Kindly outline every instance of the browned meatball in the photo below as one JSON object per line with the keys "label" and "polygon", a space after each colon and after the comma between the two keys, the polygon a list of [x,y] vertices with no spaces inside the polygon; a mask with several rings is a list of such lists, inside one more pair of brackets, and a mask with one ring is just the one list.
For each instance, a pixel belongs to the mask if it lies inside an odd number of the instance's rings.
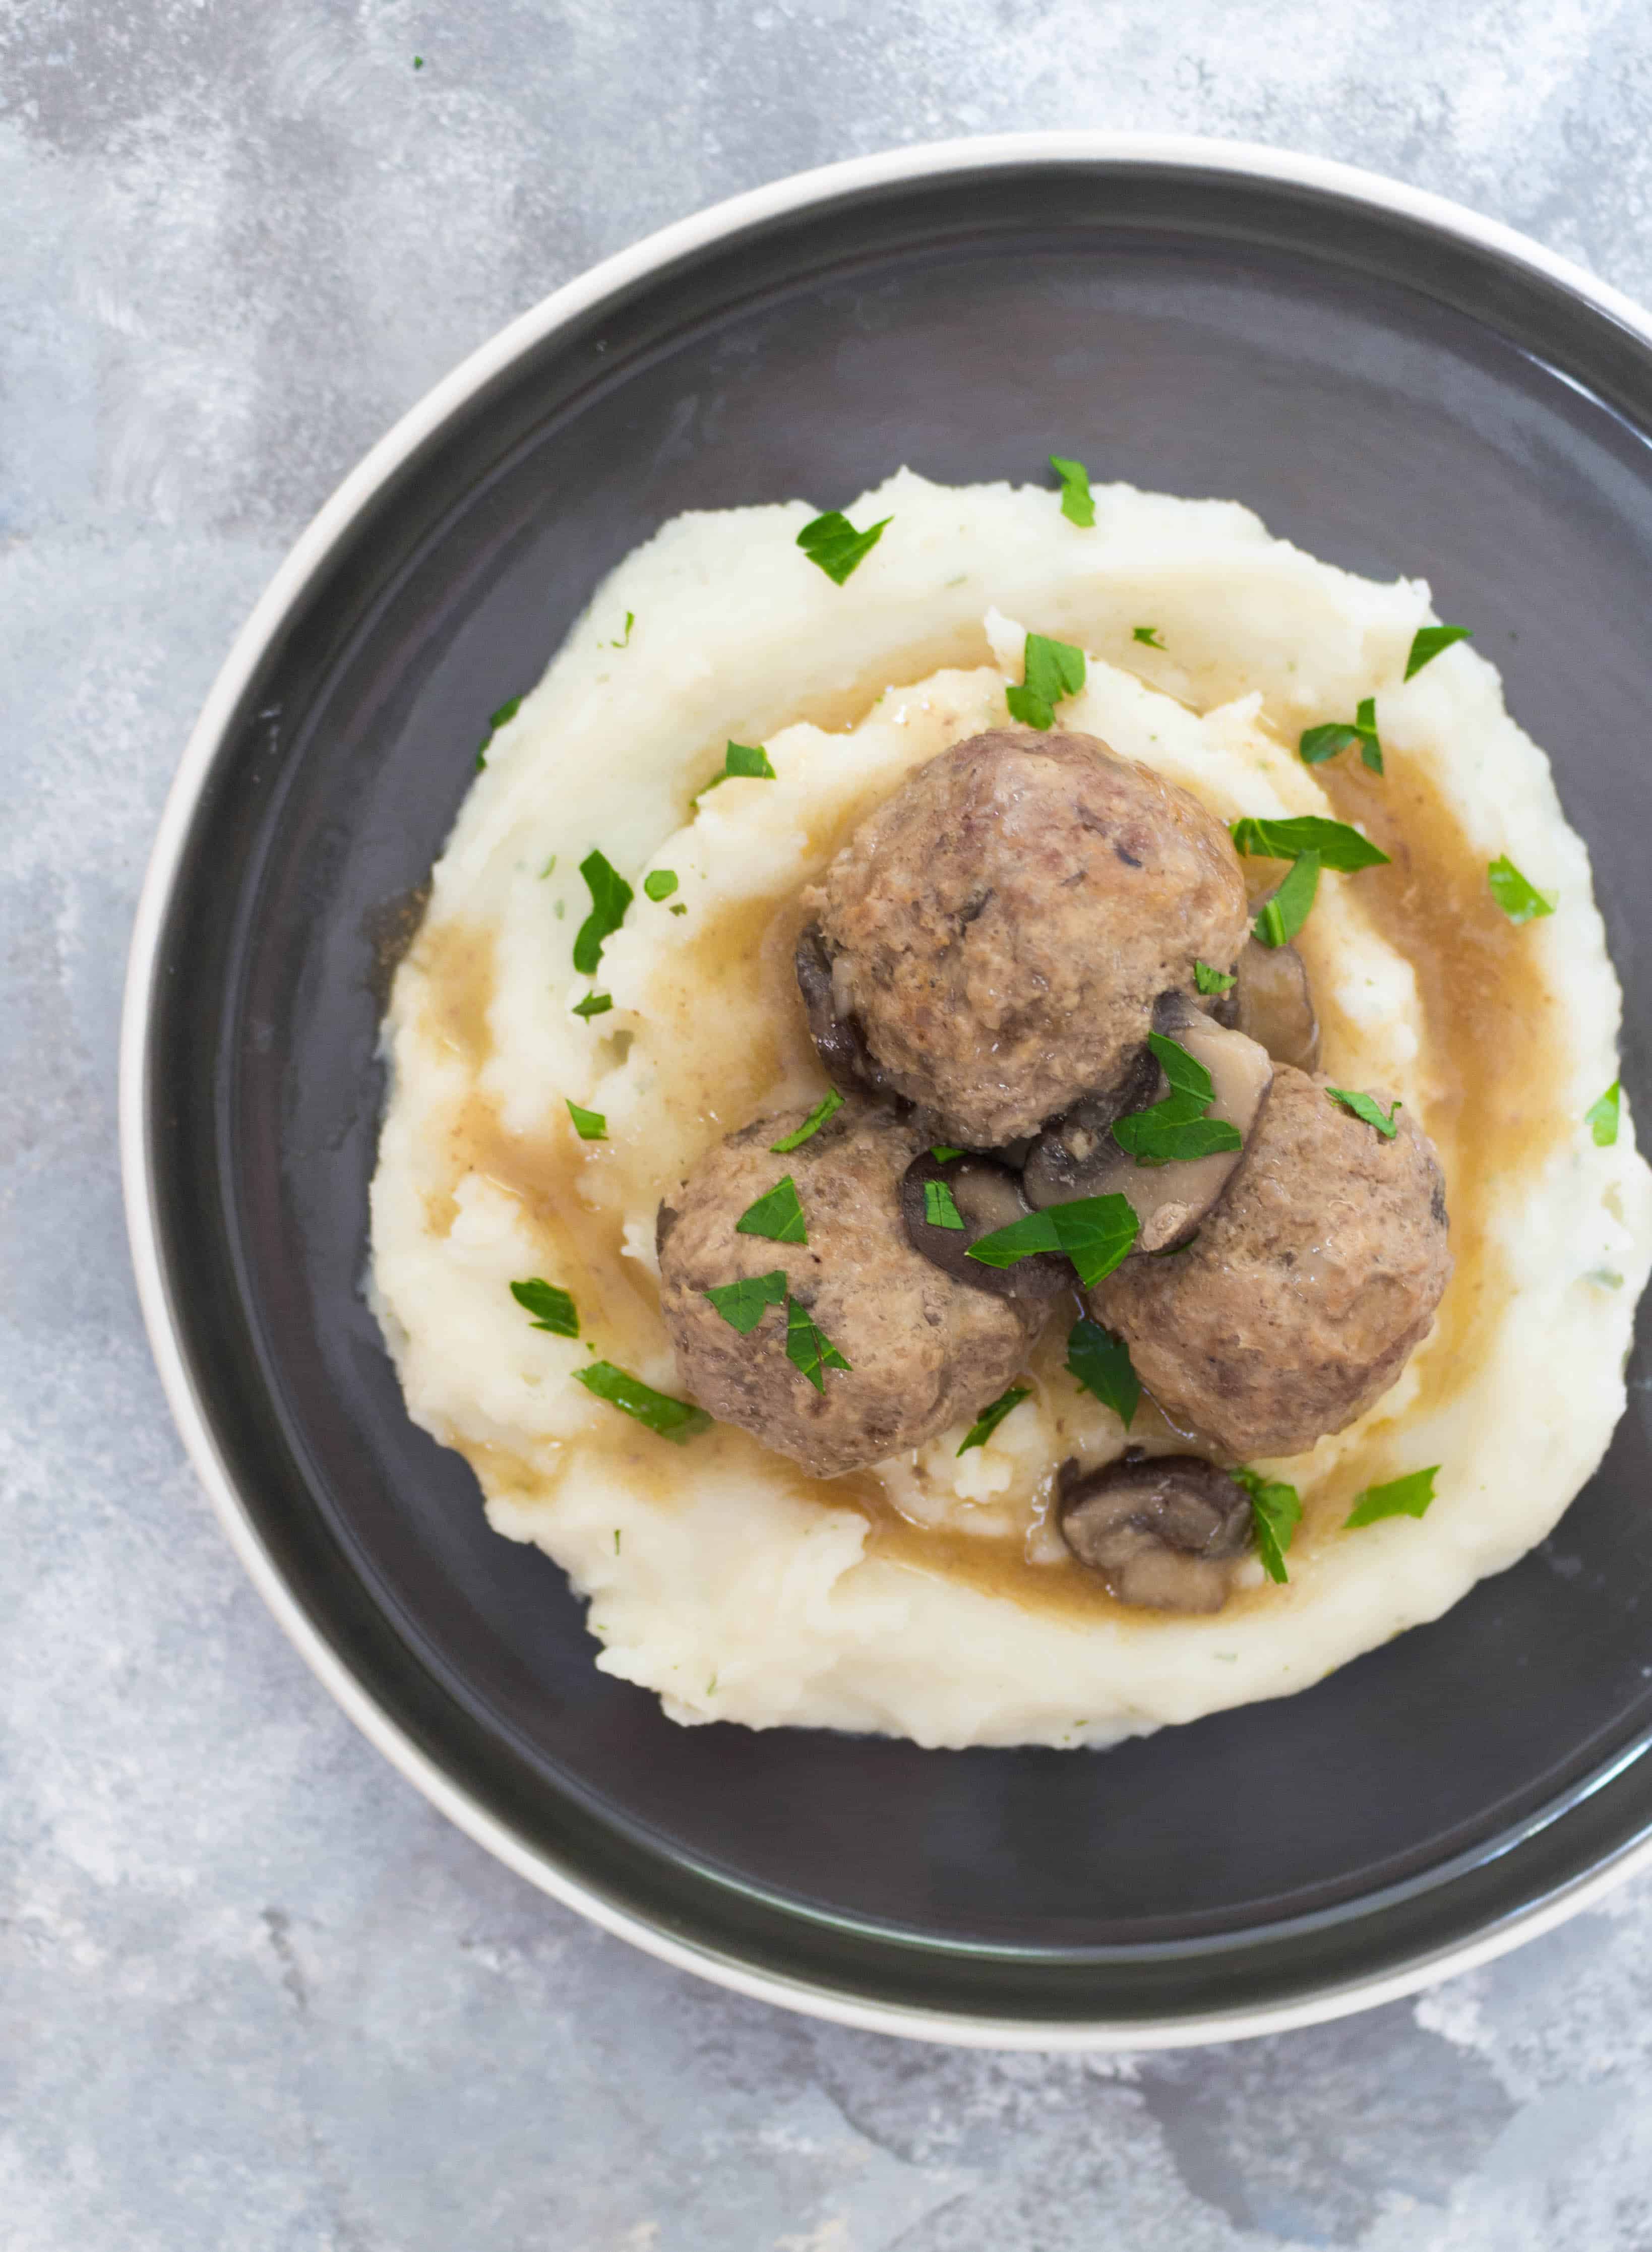
{"label": "browned meatball", "polygon": [[1241,1164],[1189,1249],[1172,1257],[1131,1259],[1091,1294],[1095,1317],[1125,1338],[1141,1380],[1174,1419],[1204,1435],[1232,1460],[1296,1453],[1348,1424],[1387,1390],[1426,1331],[1452,1271],[1442,1177],[1431,1143],[1402,1109],[1392,1141],[1330,1098],[1323,1081],[1281,1065]]}
{"label": "browned meatball", "polygon": [[1127,1071],[1148,1035],[1154,1001],[1163,990],[1193,989],[1195,958],[1225,965],[1238,956],[1248,920],[1244,878],[1226,831],[1190,796],[1084,734],[1003,729],[969,738],[926,763],[857,830],[803,902],[816,920],[837,1012],[853,1022],[885,1085],[938,1115],[947,1140],[985,1149],[1032,1132],[1084,1094],[1107,1087]]}
{"label": "browned meatball", "polygon": [[[913,1248],[900,1218],[899,1184],[925,1136],[892,1114],[856,1101],[790,1154],[770,1150],[802,1122],[801,1110],[757,1121],[714,1148],[660,1207],[659,1231],[663,1307],[685,1387],[713,1416],[742,1427],[821,1477],[851,1470],[921,1442],[992,1401],[1021,1366],[1045,1307],[961,1282]],[[850,1366],[825,1368],[819,1390],[788,1356],[788,1305],[767,1306],[749,1335],[741,1335],[704,1295],[709,1288],[783,1269],[788,1293]],[[807,1244],[783,1243],[735,1230],[741,1215],[788,1174],[794,1180],[808,1232]]]}

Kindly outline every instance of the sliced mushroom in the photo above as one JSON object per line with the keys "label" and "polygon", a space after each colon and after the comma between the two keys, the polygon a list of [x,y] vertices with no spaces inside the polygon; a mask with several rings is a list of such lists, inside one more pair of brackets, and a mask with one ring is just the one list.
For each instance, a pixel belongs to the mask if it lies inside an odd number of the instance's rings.
{"label": "sliced mushroom", "polygon": [[1119,1118],[1153,1102],[1163,1076],[1150,1049],[1143,1045],[1128,1073],[1112,1088],[1086,1095],[1061,1116],[1051,1121],[1028,1147],[1023,1160],[1024,1192],[1035,1209],[1096,1193],[1089,1185],[1099,1167],[1122,1155],[1110,1131]]}
{"label": "sliced mushroom", "polygon": [[[899,1194],[902,1220],[910,1243],[927,1259],[959,1281],[1003,1297],[1051,1300],[1074,1282],[1071,1266],[1060,1254],[1049,1252],[1035,1254],[1007,1268],[995,1268],[967,1257],[969,1248],[985,1236],[1031,1214],[1016,1172],[991,1158],[968,1152],[943,1161],[927,1150],[913,1160],[902,1178]],[[934,1224],[929,1220],[926,1184],[943,1183],[964,1226],[961,1228]]]}
{"label": "sliced mushroom", "polygon": [[1085,1474],[1072,1460],[1064,1464],[1058,1481],[1059,1525],[1067,1545],[1080,1563],[1100,1573],[1119,1601],[1144,1607],[1204,1613],[1219,1610],[1230,1592],[1230,1562],[1244,1552],[1253,1536],[1250,1498],[1236,1480],[1206,1459],[1188,1454],[1148,1457],[1141,1448],[1130,1448],[1120,1460]]}
{"label": "sliced mushroom", "polygon": [[1238,1030],[1265,1047],[1275,1062],[1288,1064],[1311,1074],[1319,1068],[1319,1030],[1305,964],[1293,944],[1269,949],[1252,937],[1241,953],[1230,997],[1236,1005],[1232,1020]]}
{"label": "sliced mushroom", "polygon": [[840,1089],[855,1088],[874,1096],[887,1097],[898,1095],[888,1075],[870,1052],[858,1016],[843,1004],[836,986],[831,959],[817,923],[809,923],[800,934],[795,951],[795,970],[811,1032],[827,1074]]}
{"label": "sliced mushroom", "polygon": [[[1173,1249],[1189,1240],[1225,1189],[1244,1152],[1242,1148],[1155,1166],[1140,1165],[1120,1146],[1111,1131],[1118,1113],[1098,1135],[1073,1112],[1051,1123],[1038,1139],[1024,1176],[1026,1196],[1036,1207],[1078,1198],[1122,1192],[1135,1208],[1141,1227],[1133,1252],[1137,1255]],[[1186,1049],[1211,1074],[1214,1093],[1207,1116],[1232,1124],[1247,1141],[1271,1084],[1274,1067],[1264,1046],[1246,1034],[1228,1029],[1181,995],[1165,995],[1156,1006],[1155,1029]],[[1146,1102],[1160,1100],[1168,1085],[1156,1062]]]}

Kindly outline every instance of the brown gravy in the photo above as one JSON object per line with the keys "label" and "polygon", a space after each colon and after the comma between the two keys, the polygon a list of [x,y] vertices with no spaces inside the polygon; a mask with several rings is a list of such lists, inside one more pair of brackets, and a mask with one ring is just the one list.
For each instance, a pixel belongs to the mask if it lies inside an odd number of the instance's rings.
{"label": "brown gravy", "polygon": [[[1392,857],[1392,865],[1350,877],[1379,932],[1413,966],[1433,1064],[1429,1124],[1447,1178],[1455,1268],[1423,1360],[1417,1408],[1426,1411],[1450,1395],[1456,1371],[1473,1365],[1503,1297],[1491,1222],[1494,1204],[1569,1130],[1547,1062],[1559,1020],[1558,997],[1544,986],[1529,947],[1491,899],[1483,860],[1470,848],[1433,781],[1392,753],[1383,781],[1349,761],[1318,772],[1339,817],[1358,822]],[[605,1161],[601,1145],[582,1145],[566,1126],[533,1140],[506,1132],[491,1102],[473,1092],[452,1127],[448,1186],[428,1199],[434,1225],[451,1222],[453,1185],[475,1170],[518,1197],[542,1242],[547,1273],[577,1277],[583,1324],[597,1352],[623,1363],[660,1344],[657,1289],[644,1267],[621,1255],[618,1221],[579,1192]],[[718,1132],[755,1116],[779,1079],[813,1059],[790,960],[804,912],[795,894],[740,903],[687,935],[701,992],[731,991],[760,1003],[767,1033],[705,1089],[703,1116]],[[1117,1605],[1077,1562],[1030,1564],[1020,1536],[989,1538],[920,1527],[902,1518],[871,1471],[817,1482],[787,1464],[788,1484],[829,1505],[858,1507],[870,1521],[869,1555],[1060,1615],[1111,1614],[1119,1623],[1152,1631],[1157,1616]],[[439,1035],[478,1074],[493,1049],[489,1018],[494,977],[491,935],[450,923],[421,934],[414,945]],[[1380,1418],[1329,1476],[1306,1487],[1297,1553],[1338,1528],[1356,1491],[1408,1469]],[[675,1450],[617,1414],[590,1445],[660,1506],[671,1505]],[[695,1442],[697,1464],[754,1467],[774,1458],[749,1435],[720,1425]],[[794,717],[849,727],[878,699],[883,678]],[[489,1491],[523,1491],[525,1466],[475,1447],[467,1454]],[[1053,1317],[1031,1360],[1041,1382],[1064,1384],[1065,1323]],[[982,650],[965,638],[903,663],[905,678],[922,678],[921,664],[980,662]],[[1328,1070],[1349,1035],[1331,996],[1319,996]],[[811,839],[823,862],[869,809],[857,804]],[[1133,1436],[1174,1435],[1145,1400]],[[1225,1616],[1286,1592],[1236,1589]]]}

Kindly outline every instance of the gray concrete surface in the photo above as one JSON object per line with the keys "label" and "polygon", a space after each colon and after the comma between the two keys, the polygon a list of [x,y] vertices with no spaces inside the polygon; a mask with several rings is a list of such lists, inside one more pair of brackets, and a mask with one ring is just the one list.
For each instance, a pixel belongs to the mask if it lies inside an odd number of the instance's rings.
{"label": "gray concrete surface", "polygon": [[189,723],[239,621],[317,501],[391,419],[494,327],[598,255],[719,196],[833,156],[960,131],[1056,123],[1191,129],[1339,155],[1460,197],[1652,296],[1652,11],[1630,0],[0,0],[0,2245],[13,2252],[924,2252],[1360,2248],[1360,2252],[1646,2252],[1652,2244],[1652,1885],[1480,1974],[1357,2021],[1217,2052],[1097,2062],[934,2052],[790,2019],[672,1974],[553,1908],[452,1831],[357,1738],[288,1649],[239,1573],[182,1458],[151,1371],[126,1268],[115,1157],[115,1032],[126,935],[154,821]]}

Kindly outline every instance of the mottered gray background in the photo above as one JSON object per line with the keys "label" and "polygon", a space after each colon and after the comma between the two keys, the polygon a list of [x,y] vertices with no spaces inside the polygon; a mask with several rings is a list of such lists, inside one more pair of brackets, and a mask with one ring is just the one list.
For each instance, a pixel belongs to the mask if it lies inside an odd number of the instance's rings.
{"label": "mottered gray background", "polygon": [[1093,2061],[930,2050],[791,2019],[668,1971],[543,1900],[442,1822],[356,1734],[292,1654],[239,1573],[183,1458],[151,1368],[126,1266],[115,1150],[115,1030],[125,945],[151,831],[191,721],[236,628],[302,525],[364,448],[462,353],[590,261],[714,199],[827,159],[956,133],[1058,124],[1193,130],[1339,156],[1463,199],[1652,298],[1652,10],[1620,0],[0,0],[0,2248],[14,2252],[1231,2252],[1326,2245],[1356,2252],[1649,2252],[1652,2245],[1652,1883],[1480,1973],[1348,2023],[1208,2052]]}

